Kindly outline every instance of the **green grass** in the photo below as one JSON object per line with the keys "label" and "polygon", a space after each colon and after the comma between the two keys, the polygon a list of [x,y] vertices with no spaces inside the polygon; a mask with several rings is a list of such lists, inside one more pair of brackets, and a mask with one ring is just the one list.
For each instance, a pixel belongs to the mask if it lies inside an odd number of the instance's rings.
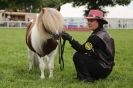
{"label": "green grass", "polygon": [[[60,68],[58,62],[58,55],[56,56],[55,63],[54,78],[52,79],[48,79],[48,71],[45,73],[46,79],[42,80],[38,77],[40,77],[40,71],[38,70],[29,71],[28,68],[27,50],[25,42],[25,29],[0,29],[0,88],[132,88],[133,84],[133,34],[133,30],[108,30],[108,31],[112,36],[115,40],[116,47],[116,51],[115,62],[116,64],[112,72],[109,77],[105,80],[99,80],[94,83],[89,83],[89,84],[75,80],[74,78],[76,74],[74,66],[72,59],[72,56],[75,51],[73,50],[68,42],[66,42],[64,54],[65,67],[64,71],[60,71]],[[83,43],[87,38],[89,34],[88,32],[69,32],[74,38],[79,40],[80,43]]]}

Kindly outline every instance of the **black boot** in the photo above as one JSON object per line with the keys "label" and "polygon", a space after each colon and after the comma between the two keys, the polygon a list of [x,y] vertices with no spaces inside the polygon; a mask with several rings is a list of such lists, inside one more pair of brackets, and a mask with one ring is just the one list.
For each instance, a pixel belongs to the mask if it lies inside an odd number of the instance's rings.
{"label": "black boot", "polygon": [[93,79],[89,73],[85,74],[87,75],[80,73],[78,70],[77,75],[77,79],[81,81],[88,82],[94,82],[95,81],[94,77]]}
{"label": "black boot", "polygon": [[92,83],[96,80],[94,78],[90,77],[87,78],[82,81],[89,83],[92,82]]}

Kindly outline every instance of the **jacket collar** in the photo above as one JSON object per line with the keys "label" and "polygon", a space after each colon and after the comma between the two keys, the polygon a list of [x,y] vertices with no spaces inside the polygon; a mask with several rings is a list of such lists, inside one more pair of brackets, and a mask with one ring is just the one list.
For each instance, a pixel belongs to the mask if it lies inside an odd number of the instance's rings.
{"label": "jacket collar", "polygon": [[104,30],[104,28],[98,28],[96,29],[91,33],[94,34],[100,31]]}

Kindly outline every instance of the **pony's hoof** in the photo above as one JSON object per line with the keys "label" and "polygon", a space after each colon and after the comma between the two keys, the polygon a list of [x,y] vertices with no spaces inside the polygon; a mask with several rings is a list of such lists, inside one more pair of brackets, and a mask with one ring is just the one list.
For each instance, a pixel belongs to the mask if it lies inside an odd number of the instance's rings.
{"label": "pony's hoof", "polygon": [[32,71],[32,68],[29,68],[29,71]]}
{"label": "pony's hoof", "polygon": [[32,66],[29,66],[29,71],[31,71],[33,69]]}
{"label": "pony's hoof", "polygon": [[45,79],[45,77],[44,76],[40,76],[41,79]]}
{"label": "pony's hoof", "polygon": [[31,73],[32,73],[33,70],[29,68],[28,70],[30,74]]}
{"label": "pony's hoof", "polygon": [[53,75],[50,75],[49,78],[53,78]]}

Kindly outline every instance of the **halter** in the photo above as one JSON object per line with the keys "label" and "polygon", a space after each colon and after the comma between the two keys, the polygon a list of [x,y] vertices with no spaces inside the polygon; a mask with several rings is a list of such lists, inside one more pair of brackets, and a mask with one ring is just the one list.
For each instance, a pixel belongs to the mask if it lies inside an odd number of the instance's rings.
{"label": "halter", "polygon": [[43,25],[43,27],[45,31],[46,32],[51,35],[53,35],[51,36],[55,39],[58,39],[59,37],[59,35],[54,33],[49,30]]}

